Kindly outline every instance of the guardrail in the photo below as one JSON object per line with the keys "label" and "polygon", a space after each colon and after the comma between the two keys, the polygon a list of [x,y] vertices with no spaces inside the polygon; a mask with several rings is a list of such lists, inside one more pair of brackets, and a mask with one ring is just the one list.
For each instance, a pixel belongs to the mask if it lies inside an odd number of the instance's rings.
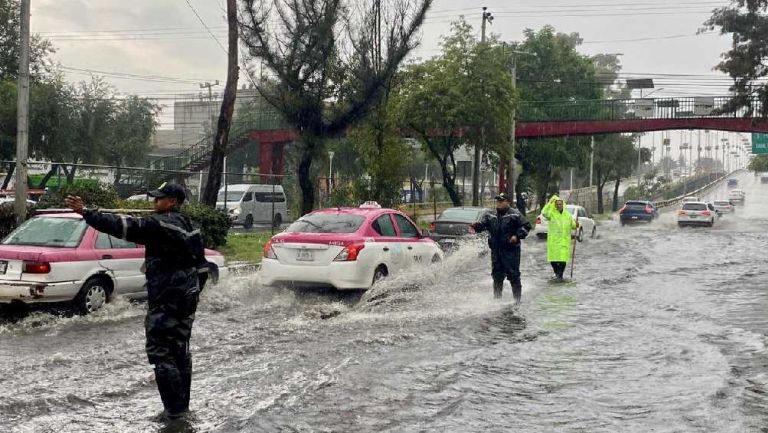
{"label": "guardrail", "polygon": [[726,179],[741,171],[742,170],[737,170],[730,173],[726,173],[712,182],[696,190],[674,198],[668,200],[653,202],[657,209],[661,209],[673,206],[679,203],[686,197],[693,196],[697,196],[701,194],[706,192]]}

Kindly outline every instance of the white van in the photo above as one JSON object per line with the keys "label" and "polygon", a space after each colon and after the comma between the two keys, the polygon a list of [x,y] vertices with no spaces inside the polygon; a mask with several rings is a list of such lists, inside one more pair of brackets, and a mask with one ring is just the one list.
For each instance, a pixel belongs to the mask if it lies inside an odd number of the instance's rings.
{"label": "white van", "polygon": [[224,186],[220,189],[217,200],[217,209],[226,209],[234,225],[241,225],[247,229],[252,227],[254,223],[265,224],[271,223],[278,228],[287,218],[287,210],[286,197],[282,186],[278,185],[256,184],[234,184],[226,186],[226,196]]}

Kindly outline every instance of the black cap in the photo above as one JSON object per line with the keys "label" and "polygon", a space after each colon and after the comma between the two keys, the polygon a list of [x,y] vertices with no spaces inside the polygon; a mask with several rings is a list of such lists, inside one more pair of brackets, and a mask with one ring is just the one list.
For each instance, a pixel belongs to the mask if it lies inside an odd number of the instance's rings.
{"label": "black cap", "polygon": [[168,183],[163,183],[159,188],[148,193],[149,196],[155,198],[160,198],[169,197],[176,198],[181,205],[185,201],[186,195],[184,187],[178,184]]}
{"label": "black cap", "polygon": [[495,196],[495,200],[498,201],[510,201],[510,199],[507,194],[502,192],[502,193],[499,194]]}

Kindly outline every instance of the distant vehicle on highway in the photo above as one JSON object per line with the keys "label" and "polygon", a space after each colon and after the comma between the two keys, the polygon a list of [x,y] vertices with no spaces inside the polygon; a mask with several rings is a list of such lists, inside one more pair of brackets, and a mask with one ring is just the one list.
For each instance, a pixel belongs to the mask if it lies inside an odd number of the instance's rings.
{"label": "distant vehicle on highway", "polygon": [[714,225],[717,218],[717,214],[713,205],[705,202],[688,202],[683,204],[681,209],[677,213],[677,218],[678,226],[680,227],[696,225],[701,225],[711,227]]}
{"label": "distant vehicle on highway", "polygon": [[734,187],[738,186],[738,179],[734,178],[730,178],[729,180],[728,178],[727,185],[729,187]]}
{"label": "distant vehicle on highway", "polygon": [[272,223],[274,227],[280,227],[287,218],[288,213],[285,194],[282,186],[278,185],[256,184],[233,184],[219,190],[217,201],[217,209],[226,210],[233,225],[241,225],[246,229],[252,228],[255,223]]}
{"label": "distant vehicle on highway", "polygon": [[[115,295],[123,295],[129,298],[146,298],[145,278],[141,270],[144,260],[145,250],[142,246],[101,233],[86,225],[81,216],[75,213],[55,213],[36,216],[26,221],[0,243],[0,303],[22,302],[26,304],[41,303],[69,303],[82,314],[91,313],[99,309]],[[223,256],[216,251],[206,250],[206,258],[212,270],[212,281],[216,281],[226,269]]]}
{"label": "distant vehicle on highway", "polygon": [[622,226],[629,224],[642,222],[646,223],[650,223],[659,217],[658,209],[649,201],[627,201],[623,207],[619,210],[620,222]]}
{"label": "distant vehicle on highway", "polygon": [[[578,217],[578,221],[581,227],[572,231],[572,236],[580,242],[584,240],[584,234],[589,233],[590,238],[595,238],[597,235],[597,225],[593,218],[587,213],[586,209],[581,206],[573,205],[566,205],[566,211],[570,212],[574,218]],[[541,214],[536,217],[534,232],[539,239],[546,239],[548,232],[548,220]]]}
{"label": "distant vehicle on highway", "polygon": [[733,202],[738,203],[742,203],[745,199],[745,194],[743,190],[738,189],[734,189],[729,192],[728,199]]}
{"label": "distant vehicle on highway", "polygon": [[721,215],[730,214],[735,212],[735,207],[730,200],[716,200],[712,203],[717,213]]}
{"label": "distant vehicle on highway", "polygon": [[259,273],[262,283],[266,285],[329,286],[339,290],[352,289],[368,289],[376,282],[386,277],[399,274],[415,266],[424,266],[441,261],[444,255],[438,244],[431,239],[427,231],[422,231],[402,212],[392,209],[384,209],[374,203],[367,203],[359,208],[337,208],[317,210],[298,219],[283,232],[274,236],[266,243]]}
{"label": "distant vehicle on highway", "polygon": [[435,221],[430,224],[430,237],[446,251],[453,249],[458,241],[464,238],[475,236],[475,232],[471,225],[481,221],[487,215],[492,215],[492,211],[486,208],[478,207],[457,207],[447,209],[441,213]]}
{"label": "distant vehicle on highway", "polygon": [[682,199],[682,203],[696,202],[700,202],[701,200],[696,196],[687,196]]}

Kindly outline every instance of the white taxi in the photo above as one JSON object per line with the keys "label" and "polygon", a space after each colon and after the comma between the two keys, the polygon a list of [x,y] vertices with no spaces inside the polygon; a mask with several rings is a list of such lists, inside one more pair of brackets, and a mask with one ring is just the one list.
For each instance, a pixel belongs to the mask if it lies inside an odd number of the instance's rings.
{"label": "white taxi", "polygon": [[[29,219],[4,239],[0,245],[0,304],[19,302],[27,304],[71,302],[76,310],[86,315],[99,309],[114,296],[119,295],[129,298],[146,298],[145,277],[141,270],[144,261],[145,247],[97,231],[87,225],[80,215],[73,213],[54,213],[40,215]],[[223,255],[215,251],[205,250],[214,282],[226,272]]]}
{"label": "white taxi", "polygon": [[400,273],[415,266],[424,266],[443,260],[443,253],[439,246],[416,226],[406,215],[394,209],[383,209],[375,203],[367,203],[359,208],[339,208],[318,210],[302,217],[289,226],[284,232],[274,236],[265,246],[259,274],[262,283],[266,285],[290,285],[310,287],[323,286],[339,289],[368,289],[379,279]]}

